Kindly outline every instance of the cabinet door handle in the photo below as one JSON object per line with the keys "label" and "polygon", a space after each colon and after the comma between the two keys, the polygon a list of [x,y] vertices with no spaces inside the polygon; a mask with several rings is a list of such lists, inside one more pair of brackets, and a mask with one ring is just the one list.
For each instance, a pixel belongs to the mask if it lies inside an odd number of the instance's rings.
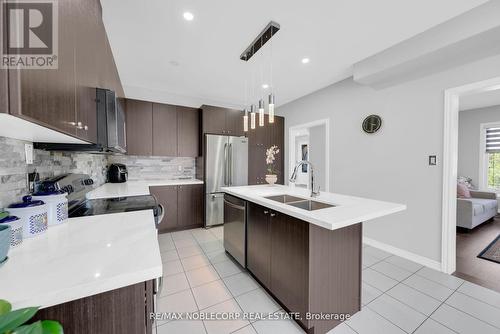
{"label": "cabinet door handle", "polygon": [[276,213],[271,213],[270,215],[271,217],[275,217],[276,215]]}
{"label": "cabinet door handle", "polygon": [[263,213],[267,215],[269,212],[270,211],[265,210]]}

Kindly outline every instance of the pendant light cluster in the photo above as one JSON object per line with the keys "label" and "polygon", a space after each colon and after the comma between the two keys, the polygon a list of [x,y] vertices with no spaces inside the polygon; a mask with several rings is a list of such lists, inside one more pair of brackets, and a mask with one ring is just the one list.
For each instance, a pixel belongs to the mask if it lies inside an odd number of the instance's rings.
{"label": "pendant light cluster", "polygon": [[[240,59],[244,61],[248,62],[252,56],[256,54],[275,34],[280,28],[279,24],[271,21],[261,33],[257,37],[245,51],[241,54]],[[265,109],[266,107],[264,97],[261,93],[261,97],[258,102],[258,110],[255,104],[251,104],[249,108],[245,108],[244,112],[243,121],[244,131],[249,132],[249,122],[250,124],[250,129],[255,129],[257,125],[257,116],[258,118],[258,126],[261,127],[265,125]],[[271,80],[270,85],[266,85],[266,87],[261,87],[264,89],[270,88],[271,92],[268,96],[268,119],[269,123],[274,123],[275,97],[273,93],[274,87],[273,83],[272,52],[272,44],[271,42],[270,63],[270,76]],[[245,81],[245,105],[247,105],[247,94],[248,86]],[[252,86],[255,87],[255,80],[252,80]],[[263,74],[261,65],[261,82],[262,80]]]}

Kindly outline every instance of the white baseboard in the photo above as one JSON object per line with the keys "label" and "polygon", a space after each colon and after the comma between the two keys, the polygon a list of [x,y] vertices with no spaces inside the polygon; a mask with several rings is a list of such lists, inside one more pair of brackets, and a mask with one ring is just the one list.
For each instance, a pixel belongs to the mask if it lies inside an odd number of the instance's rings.
{"label": "white baseboard", "polygon": [[363,237],[363,243],[368,245],[374,247],[401,257],[406,259],[420,264],[435,270],[442,271],[442,267],[440,262],[430,259],[402,249],[386,244],[370,238]]}

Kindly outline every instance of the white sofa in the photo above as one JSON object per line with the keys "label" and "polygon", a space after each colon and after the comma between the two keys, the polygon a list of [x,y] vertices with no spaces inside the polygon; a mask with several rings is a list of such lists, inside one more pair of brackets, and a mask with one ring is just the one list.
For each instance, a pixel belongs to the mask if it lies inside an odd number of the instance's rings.
{"label": "white sofa", "polygon": [[496,193],[491,192],[471,191],[471,198],[457,198],[457,226],[463,228],[472,229],[481,224],[496,216],[498,211],[498,202]]}

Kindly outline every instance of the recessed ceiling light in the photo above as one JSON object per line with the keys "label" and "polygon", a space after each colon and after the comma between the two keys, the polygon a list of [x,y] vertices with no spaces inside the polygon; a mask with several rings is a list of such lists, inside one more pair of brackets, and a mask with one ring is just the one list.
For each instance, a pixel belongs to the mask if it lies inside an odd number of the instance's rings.
{"label": "recessed ceiling light", "polygon": [[304,58],[300,61],[304,64],[306,64],[310,62],[310,59],[308,58]]}
{"label": "recessed ceiling light", "polygon": [[194,19],[194,15],[190,12],[184,12],[183,15],[184,19],[188,21],[192,21]]}
{"label": "recessed ceiling light", "polygon": [[263,84],[262,87],[264,89],[268,89],[269,87],[269,85],[267,84]]}

